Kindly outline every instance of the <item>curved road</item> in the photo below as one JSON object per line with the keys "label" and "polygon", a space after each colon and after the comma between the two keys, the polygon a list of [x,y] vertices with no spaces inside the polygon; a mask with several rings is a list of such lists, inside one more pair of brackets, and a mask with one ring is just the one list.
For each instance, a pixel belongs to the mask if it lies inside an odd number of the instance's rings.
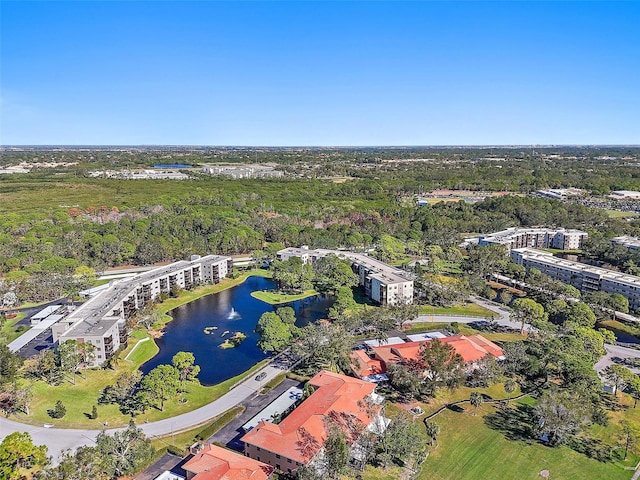
{"label": "curved road", "polygon": [[[174,417],[154,422],[138,425],[148,437],[165,436],[194,428],[205,423],[212,418],[241,403],[247,398],[257,394],[262,386],[284,370],[275,367],[270,364],[255,372],[247,379],[243,381],[227,393],[213,402],[190,412]],[[99,430],[86,430],[53,428],[23,424],[0,416],[0,440],[14,432],[29,432],[35,445],[46,445],[54,463],[58,462],[63,451],[69,449],[74,450],[81,446],[94,444]],[[266,377],[259,381],[255,381],[255,376],[261,372],[266,372]],[[120,429],[108,429],[106,433],[112,433]]]}
{"label": "curved road", "polygon": [[[241,403],[258,392],[262,386],[284,370],[269,364],[253,374],[217,400],[193,411],[171,418],[139,425],[148,437],[165,436],[194,428],[205,423],[214,417]],[[36,445],[47,445],[49,454],[56,464],[62,451],[69,449],[73,450],[81,446],[94,444],[99,430],[86,430],[54,428],[24,424],[0,417],[0,440],[14,432],[29,432]],[[607,354],[600,359],[594,368],[599,372],[612,362],[615,357],[623,358],[628,357],[640,358],[640,350],[613,345],[606,345]],[[516,329],[522,326],[518,323],[511,321],[509,311],[505,308],[476,297],[471,297],[471,301],[488,309],[497,314],[496,323]],[[474,317],[439,315],[420,315],[414,322],[427,322],[431,320],[438,322],[450,322],[469,323],[488,319],[484,317]],[[256,381],[255,376],[263,371],[268,375],[260,381]],[[119,429],[108,429],[106,433],[113,433]],[[525,329],[530,327],[526,324]]]}

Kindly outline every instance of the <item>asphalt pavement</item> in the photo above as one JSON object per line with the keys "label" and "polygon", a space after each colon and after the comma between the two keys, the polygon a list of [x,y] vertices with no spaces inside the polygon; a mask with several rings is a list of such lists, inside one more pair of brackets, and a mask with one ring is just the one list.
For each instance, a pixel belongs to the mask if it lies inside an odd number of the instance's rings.
{"label": "asphalt pavement", "polygon": [[[285,366],[274,366],[270,364],[253,374],[230,391],[213,402],[190,412],[174,417],[163,420],[138,425],[148,437],[157,436],[165,436],[194,428],[221,414],[250,397],[255,396],[262,386],[282,372]],[[48,428],[44,426],[37,426],[20,423],[0,416],[0,440],[14,432],[29,432],[35,445],[46,445],[48,449],[48,454],[52,457],[54,464],[58,462],[62,452],[68,449],[74,450],[81,446],[93,445],[99,431],[58,428]],[[257,382],[254,377],[263,371],[267,375]],[[122,429],[106,429],[108,434]]]}

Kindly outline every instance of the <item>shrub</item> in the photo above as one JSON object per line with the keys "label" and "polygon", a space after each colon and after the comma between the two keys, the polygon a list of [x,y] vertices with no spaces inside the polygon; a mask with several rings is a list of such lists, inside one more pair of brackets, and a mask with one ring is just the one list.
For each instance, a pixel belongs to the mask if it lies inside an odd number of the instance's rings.
{"label": "shrub", "polygon": [[59,400],[55,402],[55,404],[53,409],[47,411],[48,415],[52,418],[56,419],[63,418],[66,414],[66,408],[63,403]]}

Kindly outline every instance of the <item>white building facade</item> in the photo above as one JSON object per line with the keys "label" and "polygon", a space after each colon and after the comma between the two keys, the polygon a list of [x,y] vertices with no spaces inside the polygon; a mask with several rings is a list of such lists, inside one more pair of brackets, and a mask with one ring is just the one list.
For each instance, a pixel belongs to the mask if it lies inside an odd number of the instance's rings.
{"label": "white building facade", "polygon": [[481,246],[496,245],[505,245],[509,250],[513,249],[530,247],[533,248],[551,248],[563,250],[576,250],[581,248],[583,242],[589,235],[585,232],[580,230],[559,228],[560,229],[544,228],[522,228],[514,227],[487,235],[482,235],[478,237],[478,244]]}
{"label": "white building facade", "polygon": [[95,346],[95,358],[90,366],[100,365],[109,359],[121,345],[126,345],[128,333],[125,322],[138,311],[159,297],[161,293],[169,294],[174,288],[189,289],[200,284],[217,284],[233,271],[233,263],[231,257],[212,255],[202,257],[195,255],[187,261],[181,261],[155,269],[125,280],[116,281],[86,302],[68,316],[52,326],[53,340],[61,343],[68,340],[90,343]]}
{"label": "white building facade", "polygon": [[412,274],[365,255],[346,251],[322,249],[311,250],[305,247],[300,248],[287,248],[277,252],[277,258],[284,261],[292,257],[299,257],[306,264],[331,254],[350,262],[353,270],[359,277],[360,285],[363,286],[367,297],[382,305],[413,304],[414,284]]}
{"label": "white building facade", "polygon": [[634,276],[581,263],[558,258],[550,253],[528,248],[511,250],[511,257],[514,262],[525,267],[526,269],[535,268],[555,279],[575,287],[583,293],[587,293],[595,291],[603,291],[609,293],[618,293],[624,296],[629,300],[630,307],[633,311],[640,307],[640,277]]}

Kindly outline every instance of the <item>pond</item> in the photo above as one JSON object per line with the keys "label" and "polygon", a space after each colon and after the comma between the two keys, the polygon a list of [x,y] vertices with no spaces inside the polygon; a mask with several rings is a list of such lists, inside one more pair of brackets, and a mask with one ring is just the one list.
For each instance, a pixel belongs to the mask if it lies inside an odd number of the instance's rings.
{"label": "pond", "polygon": [[[275,310],[278,306],[273,306],[251,297],[251,292],[262,290],[270,290],[275,288],[275,282],[261,277],[249,277],[243,284],[217,293],[202,297],[169,312],[174,319],[166,325],[164,336],[156,340],[160,349],[159,353],[140,368],[145,374],[160,364],[170,364],[173,356],[180,351],[192,352],[195,357],[195,363],[202,368],[198,377],[203,385],[214,385],[242,373],[267,356],[257,346],[258,336],[254,331],[257,321],[263,313]],[[286,305],[295,308],[298,326],[302,326],[325,317],[327,312],[333,301],[332,297],[318,296],[296,301]],[[225,349],[219,347],[226,338],[231,338],[235,332],[243,332],[247,337],[238,347]]]}

